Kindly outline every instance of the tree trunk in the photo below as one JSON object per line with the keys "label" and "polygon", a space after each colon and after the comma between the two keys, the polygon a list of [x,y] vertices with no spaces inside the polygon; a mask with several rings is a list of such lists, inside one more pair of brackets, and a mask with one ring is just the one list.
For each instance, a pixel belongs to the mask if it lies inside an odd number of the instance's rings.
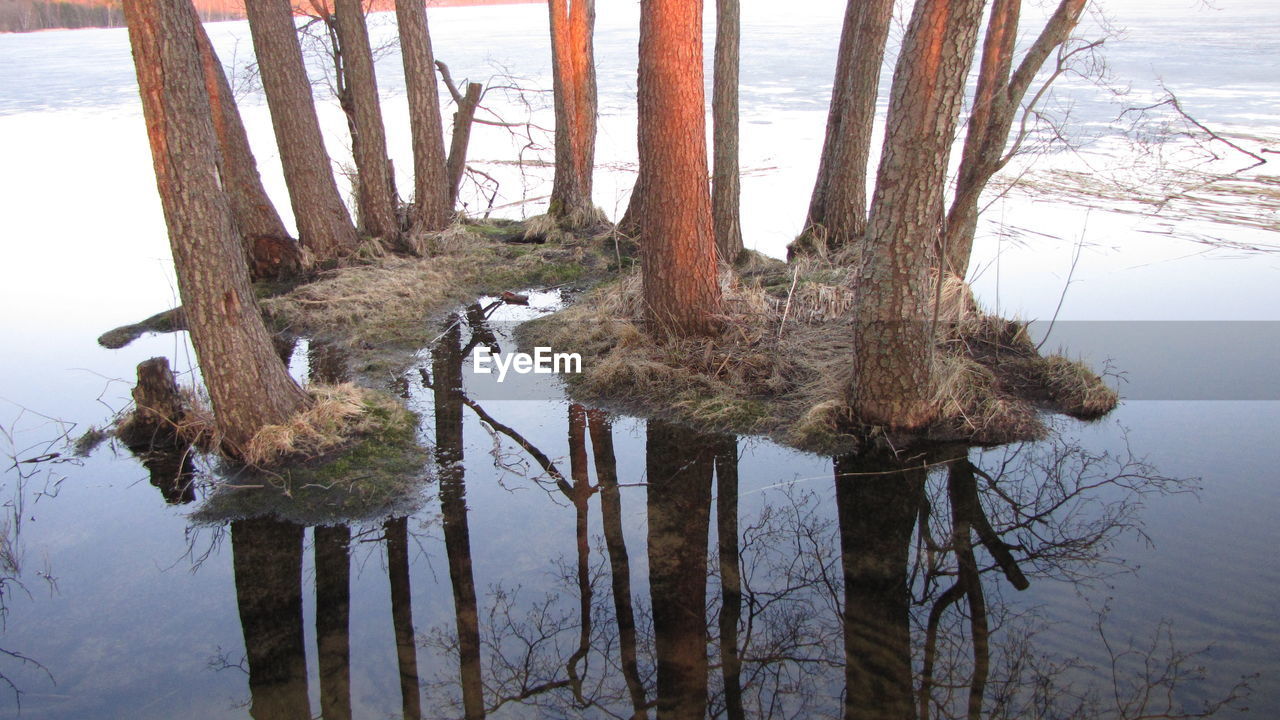
{"label": "tree trunk", "polygon": [[216,144],[207,94],[202,83],[201,64],[187,0],[129,0],[124,4],[161,202],[167,224],[186,321],[217,420],[228,450],[236,456],[261,426],[283,422],[309,402],[276,355],[249,282],[242,246],[225,193],[218,179]]}
{"label": "tree trunk", "polygon": [[706,713],[708,682],[706,598],[709,522],[715,447],[713,439],[652,418],[647,425],[646,456],[649,572],[656,657],[657,716],[661,720],[702,720]]}
{"label": "tree trunk", "polygon": [[454,115],[450,149],[447,162],[448,196],[450,207],[456,207],[461,184],[465,171],[470,134],[474,116],[482,91],[482,86],[478,83],[468,83],[465,95],[457,95],[457,109]]}
{"label": "tree trunk", "polygon": [[448,226],[453,210],[447,178],[443,128],[436,77],[436,71],[428,27],[425,5],[421,0],[396,0],[395,4],[406,83],[414,159],[414,229],[420,231],[438,231]]}
{"label": "tree trunk", "polygon": [[967,271],[978,219],[980,195],[990,180],[1009,161],[1005,149],[1012,126],[1022,101],[1037,73],[1052,51],[1065,42],[1078,23],[1088,0],[1062,0],[1023,59],[1015,73],[1010,77],[1017,33],[1021,0],[995,0],[988,23],[976,92],[969,121],[954,199],[947,217],[941,252],[945,270],[962,278]]}
{"label": "tree trunk", "polygon": [[642,254],[642,272],[647,319],[652,333],[666,332],[679,336],[709,335],[715,331],[714,314],[719,311],[721,301],[709,193],[705,128],[702,37],[702,3],[679,0],[643,0],[641,7],[638,88],[638,145],[644,195],[642,224],[645,238]]}
{"label": "tree trunk", "polygon": [[[866,2],[851,1],[847,15],[856,15],[851,23],[847,18],[846,29],[852,24],[853,40],[847,43],[842,39],[841,48],[850,54],[836,66],[846,72],[835,79],[840,92],[833,92],[832,114],[840,116],[834,120],[835,134],[824,141],[825,176],[820,173],[819,183],[825,182],[825,188],[816,185],[810,211],[809,226],[820,227],[828,249],[837,250],[862,237],[866,229],[867,172],[875,117],[881,67],[893,8],[893,0],[873,0]],[[833,121],[829,118],[828,131],[832,130]],[[840,101],[839,105],[834,104],[837,95]]]}
{"label": "tree trunk", "polygon": [[391,184],[391,176],[373,58],[361,0],[335,0],[336,30],[342,53],[346,85],[354,107],[354,131],[352,135],[353,154],[358,174],[357,198],[359,205],[359,216],[365,232],[374,237],[385,238],[394,243],[398,241],[399,227],[394,206],[395,200]]}
{"label": "tree trunk", "polygon": [[595,19],[595,0],[549,0],[555,122],[555,170],[548,214],[564,228],[584,228],[597,224],[601,217],[592,200],[597,108],[597,92],[592,38]]}
{"label": "tree trunk", "polygon": [[243,123],[223,67],[203,27],[193,9],[191,13],[201,58],[205,88],[209,97],[213,124],[220,153],[219,171],[223,186],[243,242],[253,280],[294,276],[304,268],[298,244],[289,234],[263,186]]}
{"label": "tree trunk", "polygon": [[713,176],[712,189],[713,223],[718,254],[721,262],[732,265],[743,251],[740,217],[739,131],[740,0],[716,0],[716,32],[713,77]]}
{"label": "tree trunk", "polygon": [[246,10],[262,83],[270,111],[285,178],[301,242],[321,262],[338,259],[355,251],[358,240],[350,215],[339,194],[319,124],[289,2],[285,0],[246,0]]}
{"label": "tree trunk", "polygon": [[641,225],[641,220],[644,214],[642,205],[643,197],[643,168],[639,168],[627,206],[622,216],[616,224],[616,231],[635,241],[640,242],[643,229]]}
{"label": "tree trunk", "polygon": [[919,428],[935,417],[931,371],[933,338],[929,316],[928,279],[940,237],[947,166],[967,74],[981,20],[983,0],[919,0],[915,7],[896,68],[888,116],[887,129],[867,231],[861,266],[854,281],[858,314],[854,327],[853,379],[849,401],[864,423],[908,429]]}

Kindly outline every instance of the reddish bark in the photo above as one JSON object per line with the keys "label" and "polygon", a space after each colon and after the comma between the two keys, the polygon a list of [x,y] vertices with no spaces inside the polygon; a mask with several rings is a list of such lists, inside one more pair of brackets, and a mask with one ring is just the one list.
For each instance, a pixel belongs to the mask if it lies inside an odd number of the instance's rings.
{"label": "reddish bark", "polygon": [[920,0],[916,5],[898,61],[891,94],[886,134],[859,272],[854,280],[858,315],[854,328],[853,379],[849,401],[864,422],[906,429],[919,428],[934,418],[932,365],[933,339],[929,318],[928,277],[935,260],[940,233],[947,166],[967,76],[981,20],[983,0]]}
{"label": "reddish bark", "polygon": [[642,271],[647,317],[653,331],[685,336],[713,334],[721,298],[718,278],[708,179],[703,80],[702,3],[679,0],[645,0],[641,7],[638,89],[638,139],[643,195],[643,225],[645,241],[642,252]]}
{"label": "reddish bark", "polygon": [[242,245],[217,170],[217,147],[188,0],[127,0],[124,4],[161,203],[169,233],[185,318],[218,424],[230,453],[237,454],[261,426],[283,422],[309,402],[306,396],[289,375],[276,353],[249,282]]}
{"label": "reddish bark", "polygon": [[1078,23],[1088,0],[1062,0],[1011,76],[1021,0],[996,0],[988,24],[975,97],[969,121],[955,194],[947,219],[941,253],[945,270],[963,277],[968,266],[979,213],[979,198],[990,179],[1006,165],[1010,158],[1005,149],[1014,120],[1035,76],[1052,51],[1064,43]]}
{"label": "reddish bark", "polygon": [[554,107],[556,122],[555,145],[555,171],[548,213],[564,227],[577,228],[595,224],[600,216],[592,201],[597,105],[597,92],[592,38],[595,19],[595,0],[549,0],[553,72]]}

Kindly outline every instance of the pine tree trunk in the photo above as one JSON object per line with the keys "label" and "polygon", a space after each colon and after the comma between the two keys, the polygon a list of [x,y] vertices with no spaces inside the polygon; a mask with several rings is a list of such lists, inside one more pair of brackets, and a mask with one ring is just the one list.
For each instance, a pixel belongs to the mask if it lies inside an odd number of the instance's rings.
{"label": "pine tree trunk", "polygon": [[246,0],[246,10],[262,83],[270,111],[285,178],[301,242],[321,262],[340,258],[354,251],[358,240],[350,215],[339,194],[317,116],[291,10],[289,0]]}
{"label": "pine tree trunk", "polygon": [[642,231],[641,221],[644,214],[642,205],[643,197],[643,167],[638,171],[626,209],[616,225],[616,230],[623,235],[637,242],[641,241]]}
{"label": "pine tree trunk", "polygon": [[982,0],[918,0],[895,69],[884,145],[860,269],[855,281],[858,315],[854,325],[853,382],[849,400],[863,422],[907,429],[918,428],[935,417],[931,371],[933,345],[928,278],[935,261],[941,229],[946,173],[966,78],[981,21]]}
{"label": "pine tree trunk", "polygon": [[358,173],[358,191],[359,215],[365,232],[372,236],[396,242],[399,236],[384,129],[373,58],[361,0],[335,0],[336,30],[343,56],[343,72],[354,107],[354,131],[352,135],[353,154]]}
{"label": "pine tree trunk", "polygon": [[719,311],[721,295],[717,277],[717,263],[710,204],[705,129],[701,3],[681,0],[643,0],[641,7],[638,88],[638,139],[643,199],[644,246],[642,253],[642,271],[647,317],[653,332],[666,332],[681,336],[711,334],[716,329],[713,315]]}
{"label": "pine tree trunk", "polygon": [[223,67],[201,23],[192,8],[191,16],[201,57],[205,88],[210,100],[213,125],[220,152],[220,176],[242,239],[253,279],[278,278],[294,275],[303,269],[300,248],[288,232],[263,186],[245,129]]}
{"label": "pine tree trunk", "polygon": [[396,0],[395,4],[408,99],[414,159],[414,228],[420,231],[438,231],[448,226],[453,213],[447,176],[444,140],[435,65],[428,27],[425,5],[421,0]]}
{"label": "pine tree trunk", "polygon": [[592,198],[597,112],[597,93],[593,47],[595,12],[594,0],[549,0],[553,72],[554,107],[556,121],[555,144],[555,168],[549,213],[561,226],[569,229],[584,228],[596,224],[601,215],[595,208]]}
{"label": "pine tree trunk", "polygon": [[713,223],[719,260],[732,265],[743,251],[740,215],[739,129],[740,0],[716,0],[716,33],[713,76],[713,174],[712,191]]}
{"label": "pine tree trunk", "polygon": [[216,142],[188,0],[127,0],[124,5],[160,197],[168,229],[185,317],[217,421],[229,451],[235,455],[263,425],[283,422],[309,402],[277,356],[249,282],[240,238],[218,177]]}
{"label": "pine tree trunk", "polygon": [[955,194],[946,222],[941,253],[944,270],[962,278],[967,270],[978,220],[980,196],[990,180],[1008,161],[1005,151],[1011,129],[1022,102],[1036,74],[1053,50],[1065,42],[1078,23],[1088,0],[1062,0],[1024,57],[1016,72],[1011,72],[1017,34],[1021,0],[996,0],[992,8],[985,38],[977,87],[968,126]]}
{"label": "pine tree trunk", "polygon": [[948,215],[941,251],[944,269],[962,277],[968,267],[958,267],[952,261],[963,257],[966,266],[977,224],[979,194],[986,183],[988,166],[998,161],[1004,145],[1005,136],[1000,136],[999,147],[993,147],[993,121],[1005,114],[1004,97],[1012,64],[1021,0],[994,0],[986,30],[978,80],[969,120],[952,208]]}
{"label": "pine tree trunk", "polygon": [[828,249],[837,250],[866,233],[867,172],[875,117],[881,67],[893,9],[893,0],[849,1],[840,46],[834,89],[818,177],[811,200],[805,233],[824,240]]}

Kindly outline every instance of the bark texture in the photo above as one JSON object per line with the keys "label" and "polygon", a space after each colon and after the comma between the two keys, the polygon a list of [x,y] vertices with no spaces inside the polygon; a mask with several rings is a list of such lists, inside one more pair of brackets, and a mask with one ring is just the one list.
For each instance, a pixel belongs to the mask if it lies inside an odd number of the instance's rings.
{"label": "bark texture", "polygon": [[446,171],[446,159],[435,65],[424,2],[412,0],[396,0],[395,6],[406,82],[414,160],[414,229],[421,231],[436,231],[448,227],[453,211]]}
{"label": "bark texture", "polygon": [[339,194],[315,109],[310,84],[304,64],[290,5],[287,0],[246,0],[246,11],[259,70],[271,117],[300,240],[319,262],[338,259],[354,251],[358,240],[350,215]]}
{"label": "bark texture", "polygon": [[[468,83],[465,94],[453,92],[457,108],[453,117],[453,126],[449,153],[446,165],[447,176],[448,198],[451,207],[456,206],[462,181],[466,168],[466,160],[472,126],[475,112],[482,94],[482,85],[478,83]],[[450,83],[450,91],[455,90]]]}
{"label": "bark texture", "polygon": [[895,72],[887,123],[887,132],[859,270],[854,281],[857,301],[854,329],[853,378],[849,401],[864,423],[907,429],[919,428],[936,415],[931,374],[933,336],[929,318],[928,277],[935,260],[941,228],[947,166],[966,79],[981,20],[983,0],[920,0],[915,6]]}
{"label": "bark texture", "polygon": [[743,249],[740,215],[739,123],[740,0],[716,0],[716,34],[713,67],[713,170],[712,191],[713,223],[718,255],[722,263],[734,264]]}
{"label": "bark texture", "polygon": [[274,350],[251,287],[238,232],[218,176],[216,144],[188,0],[130,0],[124,5],[160,197],[168,230],[185,317],[218,424],[233,455],[265,424],[281,423],[308,403],[307,397],[289,375]]}
{"label": "bark texture", "polygon": [[555,171],[548,213],[564,228],[579,228],[596,224],[601,216],[592,201],[597,109],[597,92],[593,46],[595,15],[595,0],[549,0],[555,122]]}
{"label": "bark texture", "polygon": [[1062,0],[1023,58],[1016,71],[1012,70],[1022,0],[996,0],[992,7],[985,37],[977,87],[969,122],[954,198],[947,216],[941,254],[945,270],[962,278],[967,270],[978,220],[980,195],[992,177],[1004,167],[1012,156],[1005,151],[1014,120],[1037,73],[1053,51],[1065,42],[1078,23],[1088,0]]}
{"label": "bark texture", "polygon": [[190,13],[200,54],[205,86],[210,102],[213,125],[220,153],[219,171],[223,186],[243,242],[253,280],[294,276],[304,268],[299,246],[289,234],[263,186],[249,140],[223,67],[193,7]]}
{"label": "bark texture", "polygon": [[812,234],[815,242],[822,241],[830,251],[838,249],[866,233],[867,173],[882,63],[893,7],[893,0],[850,0],[846,12],[837,61],[837,67],[822,156],[806,222],[805,234]]}
{"label": "bark texture", "polygon": [[335,0],[336,30],[343,57],[343,71],[354,110],[354,129],[352,133],[353,154],[358,174],[357,198],[360,218],[364,231],[371,236],[397,241],[399,228],[395,210],[395,201],[373,58],[361,0]]}
{"label": "bark texture", "polygon": [[641,5],[638,87],[638,138],[643,206],[642,280],[647,317],[652,331],[684,336],[712,334],[716,326],[713,315],[719,311],[721,294],[717,278],[717,263],[710,204],[705,127],[702,32],[702,3],[679,0],[644,0]]}

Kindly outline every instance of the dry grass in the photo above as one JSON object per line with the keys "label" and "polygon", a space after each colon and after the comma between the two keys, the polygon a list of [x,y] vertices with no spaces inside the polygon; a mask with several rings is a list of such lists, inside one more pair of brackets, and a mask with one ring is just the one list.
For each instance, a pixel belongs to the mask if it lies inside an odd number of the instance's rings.
{"label": "dry grass", "polygon": [[[284,461],[297,462],[317,458],[362,438],[383,432],[389,424],[403,424],[411,414],[393,398],[383,393],[347,383],[335,385],[315,383],[306,387],[313,403],[283,424],[263,426],[242,450],[240,460],[252,467],[278,466]],[[216,452],[223,446],[223,439],[207,397],[188,386],[179,388],[182,405],[181,416],[169,430],[181,441],[192,445],[204,452]],[[135,410],[124,414],[115,429],[115,434],[132,444],[166,443],[168,435],[162,437],[154,430],[154,422],[146,413]],[[139,427],[146,427],[150,437],[139,434]]]}
{"label": "dry grass", "polygon": [[280,464],[281,460],[319,457],[373,430],[375,426],[371,409],[394,401],[377,392],[346,383],[338,385],[313,384],[307,388],[312,400],[311,405],[282,424],[264,426],[251,439],[244,450],[242,459],[248,464],[259,468]]}
{"label": "dry grass", "polygon": [[439,307],[452,301],[460,294],[457,281],[474,270],[475,258],[470,255],[420,258],[388,258],[377,264],[355,265],[328,272],[315,281],[299,287],[288,294],[263,301],[264,310],[272,317],[297,329],[339,334],[357,333],[372,343],[398,335],[400,328],[423,322],[427,315]]}
{"label": "dry grass", "polygon": [[[850,276],[856,257],[800,256],[789,265],[758,256],[750,257],[736,273],[724,271],[720,278],[723,296],[720,334],[713,338],[653,340],[644,330],[641,280],[634,272],[593,292],[563,312],[522,327],[522,343],[583,353],[584,374],[573,379],[572,393],[592,402],[644,413],[662,413],[705,430],[768,435],[788,445],[820,452],[851,451],[870,429],[858,426],[845,400],[849,377],[854,299]],[[964,282],[948,276],[940,290],[933,290],[939,338],[934,362],[935,394],[940,420],[908,439],[994,443],[1038,437],[1045,431],[1035,407],[1046,406],[1081,417],[1095,417],[1114,406],[1116,397],[1087,367],[1058,358],[1040,358],[1021,325],[982,314]]]}
{"label": "dry grass", "polygon": [[442,232],[420,234],[409,241],[425,254],[419,258],[390,255],[324,272],[316,279],[285,294],[263,300],[262,307],[277,328],[301,335],[320,337],[346,351],[354,372],[378,383],[399,372],[438,331],[438,318],[445,312],[480,295],[591,281],[606,274],[615,258],[612,246],[597,238],[567,240],[560,244],[521,244],[502,241],[519,234],[520,226],[455,225]]}

